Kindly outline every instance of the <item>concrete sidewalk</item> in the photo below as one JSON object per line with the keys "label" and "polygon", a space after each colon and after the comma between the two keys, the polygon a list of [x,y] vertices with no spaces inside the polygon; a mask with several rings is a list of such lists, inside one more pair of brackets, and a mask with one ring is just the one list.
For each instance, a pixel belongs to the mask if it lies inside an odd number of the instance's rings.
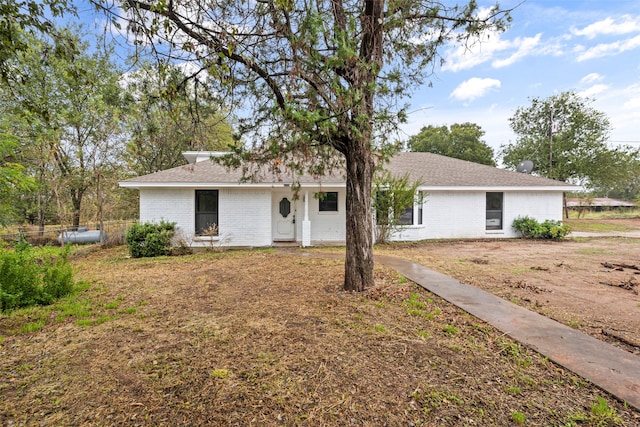
{"label": "concrete sidewalk", "polygon": [[528,346],[558,364],[572,371],[637,409],[640,410],[640,357],[625,351],[498,297],[474,287],[463,284],[452,278],[415,263],[400,258],[379,255],[375,257],[376,261],[395,269],[401,274],[437,295],[475,316],[485,321],[514,339]]}

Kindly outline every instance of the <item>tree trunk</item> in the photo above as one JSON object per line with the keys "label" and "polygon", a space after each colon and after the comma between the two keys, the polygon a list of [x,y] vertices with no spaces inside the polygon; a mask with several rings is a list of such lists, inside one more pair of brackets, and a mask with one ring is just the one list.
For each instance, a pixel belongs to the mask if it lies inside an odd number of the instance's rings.
{"label": "tree trunk", "polygon": [[359,292],[374,285],[373,268],[373,248],[372,209],[371,196],[374,165],[370,150],[359,147],[345,156],[347,169],[346,186],[346,245],[344,290]]}
{"label": "tree trunk", "polygon": [[78,229],[80,224],[81,212],[81,204],[83,196],[83,192],[76,190],[72,190],[71,198],[73,210],[72,219],[72,229],[76,232]]}

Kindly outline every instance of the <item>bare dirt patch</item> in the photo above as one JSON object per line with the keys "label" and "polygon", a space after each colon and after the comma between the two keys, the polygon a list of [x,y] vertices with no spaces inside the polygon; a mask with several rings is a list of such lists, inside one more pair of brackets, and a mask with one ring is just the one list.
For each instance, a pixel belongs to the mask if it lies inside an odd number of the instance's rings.
{"label": "bare dirt patch", "polygon": [[[577,238],[556,242],[524,240],[506,240],[437,242],[395,247],[388,252],[407,258],[451,276],[465,283],[473,285],[635,353],[640,355],[640,238],[613,237]],[[614,224],[626,224],[629,230],[640,229],[640,219],[608,220]]]}
{"label": "bare dirt patch", "polygon": [[[122,247],[76,256],[77,278],[85,281],[84,290],[73,298],[44,309],[25,310],[0,317],[0,425],[228,425],[399,426],[403,425],[482,426],[638,425],[640,413],[472,317],[386,268],[376,267],[377,286],[362,294],[341,293],[343,261],[270,251],[224,252],[159,259],[129,259]],[[551,273],[529,268],[535,266],[561,271],[555,258],[501,261],[497,254],[525,251],[547,256],[550,248],[563,248],[569,254],[591,257],[599,242],[544,244],[515,241],[511,242],[481,242],[487,252],[472,252],[478,242],[429,243],[392,250],[395,254],[410,254],[443,269],[456,264],[455,272],[479,283],[493,276],[507,298],[537,295],[532,289],[549,285],[523,274]],[[522,288],[506,284],[515,277],[531,285]],[[608,292],[629,292],[622,289],[602,286]],[[577,264],[566,257],[561,260],[574,268]],[[599,397],[607,399],[603,409],[597,405]],[[630,260],[611,256],[606,261]],[[557,292],[542,292],[540,299]],[[589,247],[590,253],[576,251]]]}

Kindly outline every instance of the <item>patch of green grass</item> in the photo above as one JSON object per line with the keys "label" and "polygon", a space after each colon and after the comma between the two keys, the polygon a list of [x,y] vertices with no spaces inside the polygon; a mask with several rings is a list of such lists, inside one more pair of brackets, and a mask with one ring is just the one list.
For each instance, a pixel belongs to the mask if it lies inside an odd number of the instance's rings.
{"label": "patch of green grass", "polygon": [[94,320],[92,319],[81,319],[76,321],[76,325],[80,326],[85,327],[93,326],[94,322]]}
{"label": "patch of green grass", "polygon": [[522,387],[521,387],[517,385],[509,385],[505,387],[505,391],[506,393],[514,395],[518,395],[522,393]]}
{"label": "patch of green grass", "polygon": [[403,306],[408,307],[412,307],[418,309],[424,309],[426,306],[424,302],[420,301],[420,295],[416,293],[414,293],[409,296],[409,299],[403,302]]}
{"label": "patch of green grass", "polygon": [[45,321],[43,320],[39,320],[35,322],[30,322],[25,324],[20,327],[19,333],[26,333],[35,332],[41,330],[45,325]]}
{"label": "patch of green grass", "polygon": [[459,333],[459,329],[456,327],[452,325],[445,325],[442,330],[448,335],[450,336],[454,336],[458,334]]}
{"label": "patch of green grass", "polygon": [[507,357],[514,360],[521,357],[522,351],[520,344],[513,342],[505,341],[501,341],[497,344],[500,348],[500,352]]}
{"label": "patch of green grass", "polygon": [[210,372],[210,376],[214,378],[223,379],[229,377],[230,373],[230,371],[225,369],[215,369]]}
{"label": "patch of green grass", "polygon": [[422,330],[416,330],[416,334],[422,338],[424,339],[428,339],[430,338],[430,334],[428,331]]}
{"label": "patch of green grass", "polygon": [[92,316],[93,312],[91,301],[84,299],[80,300],[74,299],[68,299],[60,305],[55,308],[58,312],[56,320],[60,322],[64,321],[68,317],[72,316],[80,319]]}
{"label": "patch of green grass", "polygon": [[570,225],[572,231],[583,232],[604,232],[602,233],[609,232],[620,231],[618,232],[632,231],[633,229],[629,227],[623,225],[597,222],[597,220],[572,220],[567,223]]}
{"label": "patch of green grass", "polygon": [[105,304],[104,307],[106,309],[116,309],[120,306],[121,302],[120,300],[117,300],[110,303]]}
{"label": "patch of green grass", "polygon": [[599,396],[596,396],[596,402],[591,405],[590,412],[590,420],[593,425],[602,426],[617,425],[621,424],[622,420],[615,409],[610,407],[607,401],[603,398]]}
{"label": "patch of green grass", "polygon": [[386,327],[384,325],[376,324],[374,327],[374,329],[378,332],[384,332],[386,331]]}
{"label": "patch of green grass", "polygon": [[526,417],[525,414],[519,411],[511,411],[511,417],[515,424],[520,425],[524,425],[526,421]]}

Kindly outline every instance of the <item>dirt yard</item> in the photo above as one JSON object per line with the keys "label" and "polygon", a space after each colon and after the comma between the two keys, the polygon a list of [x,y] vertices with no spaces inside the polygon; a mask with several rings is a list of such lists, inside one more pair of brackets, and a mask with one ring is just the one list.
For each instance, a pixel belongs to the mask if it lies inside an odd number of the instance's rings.
{"label": "dirt yard", "polygon": [[[632,352],[640,355],[640,238],[608,237],[576,238],[558,242],[510,240],[441,242],[394,247],[381,252],[402,256],[456,278],[460,281],[483,289]],[[610,225],[624,226],[629,230],[640,230],[640,218],[624,220],[607,220]]]}
{"label": "dirt yard", "polygon": [[[341,292],[343,261],[303,256],[301,251],[281,252],[268,250],[218,252],[154,259],[131,259],[123,247],[78,253],[73,257],[80,293],[51,306],[0,315],[0,425],[5,426],[413,426],[640,426],[640,412],[616,399],[388,269],[376,267],[376,287],[358,295]],[[639,335],[640,300],[632,285],[627,289],[608,285],[633,282],[639,277],[631,266],[640,264],[640,239],[600,238],[551,243],[522,241],[438,242],[378,248],[377,252],[405,256],[634,351]]]}

